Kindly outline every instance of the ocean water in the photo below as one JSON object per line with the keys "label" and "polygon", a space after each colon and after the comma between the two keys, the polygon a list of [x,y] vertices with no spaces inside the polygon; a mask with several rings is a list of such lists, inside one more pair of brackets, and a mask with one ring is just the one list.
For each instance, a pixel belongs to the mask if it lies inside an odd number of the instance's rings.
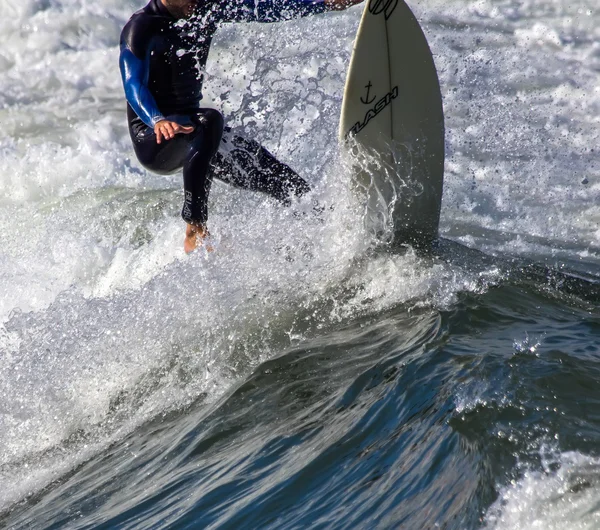
{"label": "ocean water", "polygon": [[[126,128],[118,59],[118,34],[131,13],[144,4],[137,0],[1,0],[0,11],[0,527],[13,528],[209,528],[600,529],[600,14],[596,0],[414,0],[409,4],[423,25],[437,64],[445,105],[447,160],[439,244],[427,255],[408,248],[396,253],[377,246],[363,224],[361,209],[348,188],[348,171],[337,147],[337,128],[344,78],[362,8],[278,24],[241,24],[222,27],[214,43],[206,72],[205,103],[223,111],[230,126],[260,141],[309,180],[314,192],[287,210],[259,195],[214,184],[210,204],[210,227],[217,251],[184,255],[181,176],[160,177],[143,170],[134,158]],[[325,208],[319,216],[312,215],[314,198]]]}

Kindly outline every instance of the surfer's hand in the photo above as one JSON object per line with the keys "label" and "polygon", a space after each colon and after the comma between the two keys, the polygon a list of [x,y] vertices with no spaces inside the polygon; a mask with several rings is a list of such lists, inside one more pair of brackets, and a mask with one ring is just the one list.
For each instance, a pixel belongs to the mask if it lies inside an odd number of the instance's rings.
{"label": "surfer's hand", "polygon": [[325,5],[331,10],[342,10],[362,2],[364,0],[324,0]]}
{"label": "surfer's hand", "polygon": [[155,134],[157,143],[160,144],[163,138],[166,140],[172,139],[176,134],[189,134],[194,131],[195,127],[191,126],[183,126],[175,122],[167,120],[161,120],[155,124],[154,129]]}

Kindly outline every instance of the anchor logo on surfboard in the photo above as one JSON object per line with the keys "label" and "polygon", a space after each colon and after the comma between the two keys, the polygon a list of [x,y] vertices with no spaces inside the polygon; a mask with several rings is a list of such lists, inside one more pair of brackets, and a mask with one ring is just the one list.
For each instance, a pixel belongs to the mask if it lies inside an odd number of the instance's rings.
{"label": "anchor logo on surfboard", "polygon": [[[391,104],[393,100],[397,98],[399,94],[398,86],[394,86],[392,90],[383,97],[371,108],[367,112],[363,120],[355,123],[346,134],[348,136],[357,134],[368,125],[369,121],[379,114],[384,109]],[[372,102],[376,98],[373,98]]]}
{"label": "anchor logo on surfboard", "polygon": [[366,90],[367,89],[366,97],[364,100],[361,96],[360,101],[364,104],[370,105],[376,98],[376,96],[373,96],[373,98],[369,100],[369,95],[372,84],[370,80],[367,85],[365,85]]}
{"label": "anchor logo on surfboard", "polygon": [[370,0],[369,5],[369,11],[374,15],[385,14],[385,20],[388,20],[396,8],[398,4],[398,0]]}

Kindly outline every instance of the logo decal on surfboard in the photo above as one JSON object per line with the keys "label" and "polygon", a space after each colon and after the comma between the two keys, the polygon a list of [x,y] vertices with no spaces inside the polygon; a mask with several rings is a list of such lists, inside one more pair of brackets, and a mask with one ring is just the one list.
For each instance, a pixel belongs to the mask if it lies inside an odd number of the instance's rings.
{"label": "logo decal on surfboard", "polygon": [[398,4],[398,0],[370,0],[369,5],[369,10],[371,14],[376,15],[383,13],[385,14],[385,19],[388,20],[396,8]]}
{"label": "logo decal on surfboard", "polygon": [[361,102],[364,104],[370,105],[376,98],[376,96],[373,96],[373,98],[369,100],[369,97],[370,89],[372,86],[372,84],[370,80],[369,83],[364,87],[368,89],[367,90],[366,98],[364,100],[361,96]]}
{"label": "logo decal on surfboard", "polygon": [[378,101],[372,108],[368,110],[362,122],[356,122],[347,133],[347,135],[355,135],[365,128],[371,119],[373,118],[389,105],[390,105],[393,100],[397,98],[398,94],[398,86],[395,86],[391,91]]}

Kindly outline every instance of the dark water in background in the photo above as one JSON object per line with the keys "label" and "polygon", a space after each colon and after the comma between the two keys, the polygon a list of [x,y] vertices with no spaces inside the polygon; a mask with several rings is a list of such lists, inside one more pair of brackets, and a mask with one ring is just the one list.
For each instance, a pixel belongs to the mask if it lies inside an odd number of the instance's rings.
{"label": "dark water in background", "polygon": [[207,74],[206,99],[226,113],[230,124],[257,138],[309,179],[325,212],[314,219],[310,200],[284,211],[260,197],[215,184],[211,198],[211,229],[219,245],[215,254],[182,255],[181,177],[160,178],[137,167],[124,125],[122,91],[116,66],[119,31],[128,16],[144,2],[115,0],[1,0],[0,33],[7,36],[0,49],[0,524],[9,528],[387,528],[600,529],[600,390],[600,169],[597,161],[600,57],[598,11],[594,0],[426,0],[411,3],[431,42],[443,89],[448,134],[441,245],[432,256],[374,251],[346,184],[347,170],[338,159],[336,133],[344,76],[361,9],[277,26],[249,25],[223,29],[214,44]]}

